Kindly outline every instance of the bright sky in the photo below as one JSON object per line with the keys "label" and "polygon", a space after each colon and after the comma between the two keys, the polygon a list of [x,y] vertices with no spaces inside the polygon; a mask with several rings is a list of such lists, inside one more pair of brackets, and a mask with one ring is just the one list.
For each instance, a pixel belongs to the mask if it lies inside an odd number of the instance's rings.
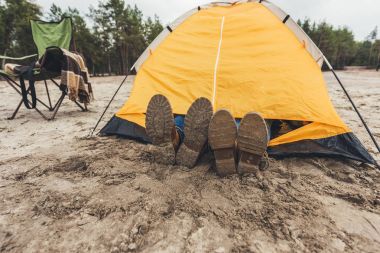
{"label": "bright sky", "polygon": [[[380,26],[380,0],[271,0],[295,19],[308,17],[316,21],[320,21],[324,20],[336,26],[349,26],[354,33],[357,40],[362,40],[372,31],[375,26]],[[132,5],[136,4],[143,12],[147,16],[158,15],[163,23],[168,23],[188,10],[200,5],[210,2],[214,0],[125,0],[126,3]],[[104,0],[33,0],[47,10],[48,10],[52,3],[65,8],[68,6],[75,7],[83,13],[88,13],[88,9],[90,5],[96,6],[99,1],[106,1]]]}

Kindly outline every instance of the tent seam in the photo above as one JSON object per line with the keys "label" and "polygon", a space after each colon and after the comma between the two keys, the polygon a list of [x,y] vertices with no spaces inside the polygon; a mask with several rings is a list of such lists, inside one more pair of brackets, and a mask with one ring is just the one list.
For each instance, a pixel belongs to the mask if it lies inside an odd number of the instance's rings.
{"label": "tent seam", "polygon": [[214,106],[215,104],[216,91],[217,81],[217,73],[219,62],[221,49],[223,37],[223,33],[225,17],[224,15],[222,18],[220,30],[220,37],[219,41],[217,54],[215,63],[214,72],[213,89],[212,105]]}

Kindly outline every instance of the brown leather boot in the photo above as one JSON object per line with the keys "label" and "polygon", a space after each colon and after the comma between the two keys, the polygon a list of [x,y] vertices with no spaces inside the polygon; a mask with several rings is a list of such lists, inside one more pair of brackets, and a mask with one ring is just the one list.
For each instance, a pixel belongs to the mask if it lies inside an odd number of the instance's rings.
{"label": "brown leather boot", "polygon": [[236,173],[235,156],[235,145],[237,134],[237,129],[235,121],[233,117],[229,111],[223,109],[216,112],[213,116],[210,123],[209,128],[209,143],[214,154],[215,158],[215,162],[216,168],[218,175],[223,176],[230,175]]}
{"label": "brown leather boot", "polygon": [[265,120],[257,113],[252,112],[245,115],[240,124],[238,131],[237,142],[237,146],[239,158],[238,166],[237,170],[239,174],[251,173],[255,174],[259,172],[259,166],[265,153],[266,152],[269,140],[268,129]]}
{"label": "brown leather boot", "polygon": [[208,99],[201,97],[194,101],[190,107],[186,115],[184,125],[184,135],[185,135],[183,143],[179,148],[176,158],[176,162],[178,165],[185,166],[192,169],[195,165],[201,153],[207,142],[208,136],[208,131],[209,123],[213,113],[213,109],[211,103]]}
{"label": "brown leather boot", "polygon": [[154,158],[155,162],[160,163],[173,165],[175,162],[175,149],[178,144],[176,144],[176,140],[174,120],[171,106],[168,100],[165,96],[161,95],[154,95],[151,99],[148,105],[146,113],[146,132],[151,141],[154,146],[152,151]]}

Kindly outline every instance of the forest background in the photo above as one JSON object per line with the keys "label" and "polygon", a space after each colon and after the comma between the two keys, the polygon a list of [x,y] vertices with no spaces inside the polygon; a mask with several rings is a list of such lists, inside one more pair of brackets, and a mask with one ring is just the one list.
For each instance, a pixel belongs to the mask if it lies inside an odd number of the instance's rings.
{"label": "forest background", "polygon": [[[47,21],[58,21],[67,16],[72,18],[74,25],[74,35],[77,51],[84,56],[90,72],[94,75],[122,75],[127,74],[132,65],[144,50],[162,30],[164,26],[158,16],[145,18],[141,10],[136,6],[127,5],[123,0],[113,0],[99,1],[98,5],[90,8],[88,14],[84,15],[75,8],[62,9],[54,3],[47,12],[42,12],[42,7],[28,0],[2,0],[0,4],[0,54],[14,57],[34,54],[36,49],[32,39],[29,20],[34,19],[41,19]],[[307,18],[297,22],[321,50],[336,69],[343,69],[348,66],[361,66],[371,68],[378,66],[380,59],[380,41],[378,37],[378,28],[368,27],[369,34],[364,41],[356,41],[352,31],[347,26],[336,27],[325,22],[317,23]]]}

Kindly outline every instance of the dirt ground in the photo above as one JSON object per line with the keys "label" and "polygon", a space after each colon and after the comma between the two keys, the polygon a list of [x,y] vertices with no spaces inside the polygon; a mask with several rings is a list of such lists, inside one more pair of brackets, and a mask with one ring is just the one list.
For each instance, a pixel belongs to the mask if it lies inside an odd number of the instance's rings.
{"label": "dirt ground", "polygon": [[[346,161],[319,158],[272,160],[269,169],[259,177],[252,176],[219,178],[212,169],[209,156],[205,156],[198,167],[191,170],[177,166],[164,166],[152,162],[150,147],[130,140],[116,138],[86,137],[123,77],[93,78],[95,100],[90,107],[91,112],[81,113],[72,102],[66,100],[55,121],[46,122],[36,113],[22,108],[16,120],[7,121],[19,99],[5,82],[0,82],[0,252],[250,252],[380,252],[380,171],[368,166]],[[380,73],[367,71],[351,72],[339,73],[380,143]],[[379,162],[380,157],[338,85],[330,74],[325,74],[329,84],[329,90],[338,112]],[[122,105],[128,96],[131,85],[130,80],[117,97],[106,116],[107,120]],[[38,93],[43,95],[43,89],[39,87]]]}

